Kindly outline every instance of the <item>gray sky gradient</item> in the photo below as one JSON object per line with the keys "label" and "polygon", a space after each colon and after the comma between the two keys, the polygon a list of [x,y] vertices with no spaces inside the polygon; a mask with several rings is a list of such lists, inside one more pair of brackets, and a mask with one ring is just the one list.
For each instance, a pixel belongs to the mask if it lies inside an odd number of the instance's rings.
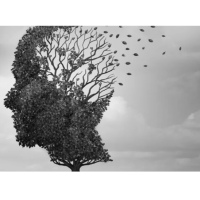
{"label": "gray sky gradient", "polygon": [[[118,82],[122,82],[125,85],[119,86],[116,82],[114,96],[109,107],[97,129],[101,135],[106,147],[109,151],[114,161],[106,163],[100,163],[90,166],[82,167],[80,171],[200,171],[200,165],[200,88],[200,27],[178,27],[180,26],[169,27],[165,26],[156,28],[132,26],[122,28],[109,26],[97,28],[101,34],[105,29],[111,34],[120,34],[119,38],[108,38],[112,46],[113,50],[118,50],[116,56],[120,61],[120,65],[115,72]],[[15,140],[16,131],[13,127],[12,112],[4,107],[3,102],[5,95],[15,82],[10,70],[14,57],[14,52],[19,40],[23,35],[28,27],[0,27],[0,127],[0,171],[70,171],[68,168],[57,166],[51,162],[46,152],[38,147],[29,149],[20,147]],[[127,41],[130,51],[126,51],[122,41]],[[147,39],[153,39],[154,43],[149,43]],[[125,65],[126,60],[132,63],[130,65]],[[132,53],[139,53],[138,57],[133,56]],[[126,75],[127,71],[133,74],[130,76]],[[142,27],[146,32],[138,31]],[[127,34],[132,34],[131,38],[127,38]],[[120,55],[123,53],[127,56],[124,58]],[[138,38],[142,38],[140,42],[136,42]],[[141,50],[144,45],[146,50]],[[178,50],[181,45],[182,51]],[[142,67],[147,64],[147,68]],[[165,38],[160,36],[164,34]],[[161,54],[166,51],[165,55]]]}

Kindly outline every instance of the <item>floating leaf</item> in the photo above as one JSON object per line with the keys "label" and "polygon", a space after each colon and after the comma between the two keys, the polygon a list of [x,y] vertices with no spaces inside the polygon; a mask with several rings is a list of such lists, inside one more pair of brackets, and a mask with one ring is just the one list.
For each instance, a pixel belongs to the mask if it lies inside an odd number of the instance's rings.
{"label": "floating leaf", "polygon": [[127,73],[127,75],[131,75],[131,73]]}
{"label": "floating leaf", "polygon": [[119,36],[119,34],[117,34],[116,37],[117,39]]}
{"label": "floating leaf", "polygon": [[114,54],[118,53],[116,52],[118,51],[114,51]]}
{"label": "floating leaf", "polygon": [[165,37],[165,35],[162,35],[162,37]]}
{"label": "floating leaf", "polygon": [[121,42],[125,45],[128,44],[124,41]]}
{"label": "floating leaf", "polygon": [[119,28],[122,28],[122,26],[119,26]]}
{"label": "floating leaf", "polygon": [[167,52],[163,52],[162,55],[163,55]]}
{"label": "floating leaf", "polygon": [[124,84],[120,83],[118,84],[122,86]]}
{"label": "floating leaf", "polygon": [[117,63],[116,66],[119,66],[120,64],[121,63]]}
{"label": "floating leaf", "polygon": [[130,65],[131,63],[130,62],[126,62],[126,65]]}
{"label": "floating leaf", "polygon": [[97,27],[95,27],[94,30],[97,30]]}
{"label": "floating leaf", "polygon": [[131,50],[128,48],[126,48],[126,50]]}
{"label": "floating leaf", "polygon": [[146,47],[142,47],[143,51],[145,48]]}
{"label": "floating leaf", "polygon": [[106,34],[109,32],[105,31],[103,32]]}
{"label": "floating leaf", "polygon": [[132,54],[135,56],[138,56],[138,54],[136,53]]}
{"label": "floating leaf", "polygon": [[144,65],[144,67],[147,67],[147,65]]}
{"label": "floating leaf", "polygon": [[110,37],[114,36],[112,35],[114,34],[110,34]]}
{"label": "floating leaf", "polygon": [[142,30],[141,28],[140,31],[144,32],[143,28]]}
{"label": "floating leaf", "polygon": [[133,37],[131,35],[127,35],[127,37]]}
{"label": "floating leaf", "polygon": [[183,49],[181,48],[180,46],[179,50]]}
{"label": "floating leaf", "polygon": [[124,56],[126,55],[122,54],[123,57],[126,57]]}
{"label": "floating leaf", "polygon": [[118,60],[119,59],[115,59],[113,60],[117,62]]}
{"label": "floating leaf", "polygon": [[138,41],[142,40],[140,39],[136,40]]}
{"label": "floating leaf", "polygon": [[149,42],[153,42],[153,40],[151,39],[149,39]]}
{"label": "floating leaf", "polygon": [[151,26],[151,28],[155,28],[155,26]]}

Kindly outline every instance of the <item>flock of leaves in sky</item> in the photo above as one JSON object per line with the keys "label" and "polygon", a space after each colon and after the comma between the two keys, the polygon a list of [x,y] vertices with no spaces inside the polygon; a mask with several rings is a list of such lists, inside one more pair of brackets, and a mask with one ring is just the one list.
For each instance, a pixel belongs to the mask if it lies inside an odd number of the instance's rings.
{"label": "flock of leaves in sky", "polygon": [[[124,45],[128,45],[129,44],[125,41],[122,41],[123,46]],[[152,43],[154,42],[153,39],[148,39],[149,42]],[[116,35],[117,40],[120,36],[120,34],[116,34]],[[139,56],[139,54],[137,53],[132,54],[135,56]],[[127,62],[124,64],[129,65],[131,64],[131,62]],[[156,27],[155,25],[151,25],[151,28],[156,28]],[[111,34],[110,33],[109,37],[113,37],[115,35]],[[133,36],[130,34],[128,34],[127,37],[129,37],[129,38]],[[144,29],[140,29],[141,32],[145,32],[145,31]],[[104,31],[104,34],[108,34],[108,31]],[[140,42],[142,39],[140,38],[136,41]],[[124,49],[127,51],[128,51],[131,49],[129,48]],[[119,25],[119,28],[123,28],[123,26],[121,25]],[[163,55],[167,54],[166,53],[166,51],[161,54]],[[122,53],[122,57],[124,57],[127,55],[123,54]],[[128,76],[129,74],[129,76],[133,74],[129,73],[127,73]],[[182,47],[180,47],[179,49],[181,52],[182,48]],[[118,84],[122,86],[124,84],[120,83]],[[163,35],[162,35],[163,38],[167,36]],[[145,47],[142,47],[143,50],[145,50]],[[144,65],[144,67],[146,67],[149,65]],[[117,51],[114,52],[117,53]],[[106,26],[108,26],[107,24]]]}

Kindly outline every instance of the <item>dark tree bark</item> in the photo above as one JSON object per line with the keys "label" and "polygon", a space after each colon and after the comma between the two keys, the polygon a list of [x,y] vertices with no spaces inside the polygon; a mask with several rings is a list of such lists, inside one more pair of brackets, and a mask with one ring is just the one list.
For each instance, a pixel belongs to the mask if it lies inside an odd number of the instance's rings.
{"label": "dark tree bark", "polygon": [[72,172],[79,172],[80,170],[80,166],[74,166],[71,168]]}

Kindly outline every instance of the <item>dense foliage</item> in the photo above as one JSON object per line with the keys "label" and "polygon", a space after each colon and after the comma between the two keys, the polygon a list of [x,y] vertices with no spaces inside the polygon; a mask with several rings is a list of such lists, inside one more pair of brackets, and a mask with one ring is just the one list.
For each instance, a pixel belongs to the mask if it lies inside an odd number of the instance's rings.
{"label": "dense foliage", "polygon": [[[118,63],[114,62],[114,58],[110,55],[112,52],[104,54],[109,49],[111,45],[105,42],[101,44],[104,35],[91,34],[96,28],[83,32],[81,27],[51,27],[37,27],[29,28],[26,33],[19,42],[15,56],[12,71],[16,81],[13,87],[8,93],[4,103],[6,107],[13,111],[14,126],[17,132],[16,139],[18,143],[24,147],[33,147],[37,145],[47,150],[52,162],[59,165],[67,166],[73,171],[79,171],[81,166],[102,162],[112,161],[107,150],[103,148],[104,144],[95,128],[100,122],[113,94],[114,90],[111,87],[115,79],[111,76],[102,79],[101,76],[111,72]],[[82,73],[77,72],[72,79],[72,75],[78,70],[88,65],[81,83],[77,82],[81,79],[76,77]],[[83,37],[83,44],[88,39],[89,43],[86,47],[82,44],[82,50],[79,43],[80,37]],[[85,56],[86,50],[90,48],[90,53],[88,57]],[[97,42],[95,47],[89,47],[92,42]],[[106,47],[99,56],[96,53]],[[87,95],[84,90],[88,85],[89,87]],[[99,87],[93,93],[92,90],[95,86]],[[101,71],[99,67],[100,63],[104,65]],[[77,37],[70,38],[73,33]],[[65,58],[67,59],[67,65],[64,64]],[[65,39],[62,46],[61,39]],[[58,65],[54,64],[57,58]],[[97,95],[95,100],[90,100]],[[75,32],[79,29],[79,35]],[[109,58],[105,61],[106,56]],[[96,75],[93,74],[96,70]],[[89,34],[88,38],[85,37]],[[107,92],[110,88],[111,91]],[[65,49],[63,45],[66,45]]]}

